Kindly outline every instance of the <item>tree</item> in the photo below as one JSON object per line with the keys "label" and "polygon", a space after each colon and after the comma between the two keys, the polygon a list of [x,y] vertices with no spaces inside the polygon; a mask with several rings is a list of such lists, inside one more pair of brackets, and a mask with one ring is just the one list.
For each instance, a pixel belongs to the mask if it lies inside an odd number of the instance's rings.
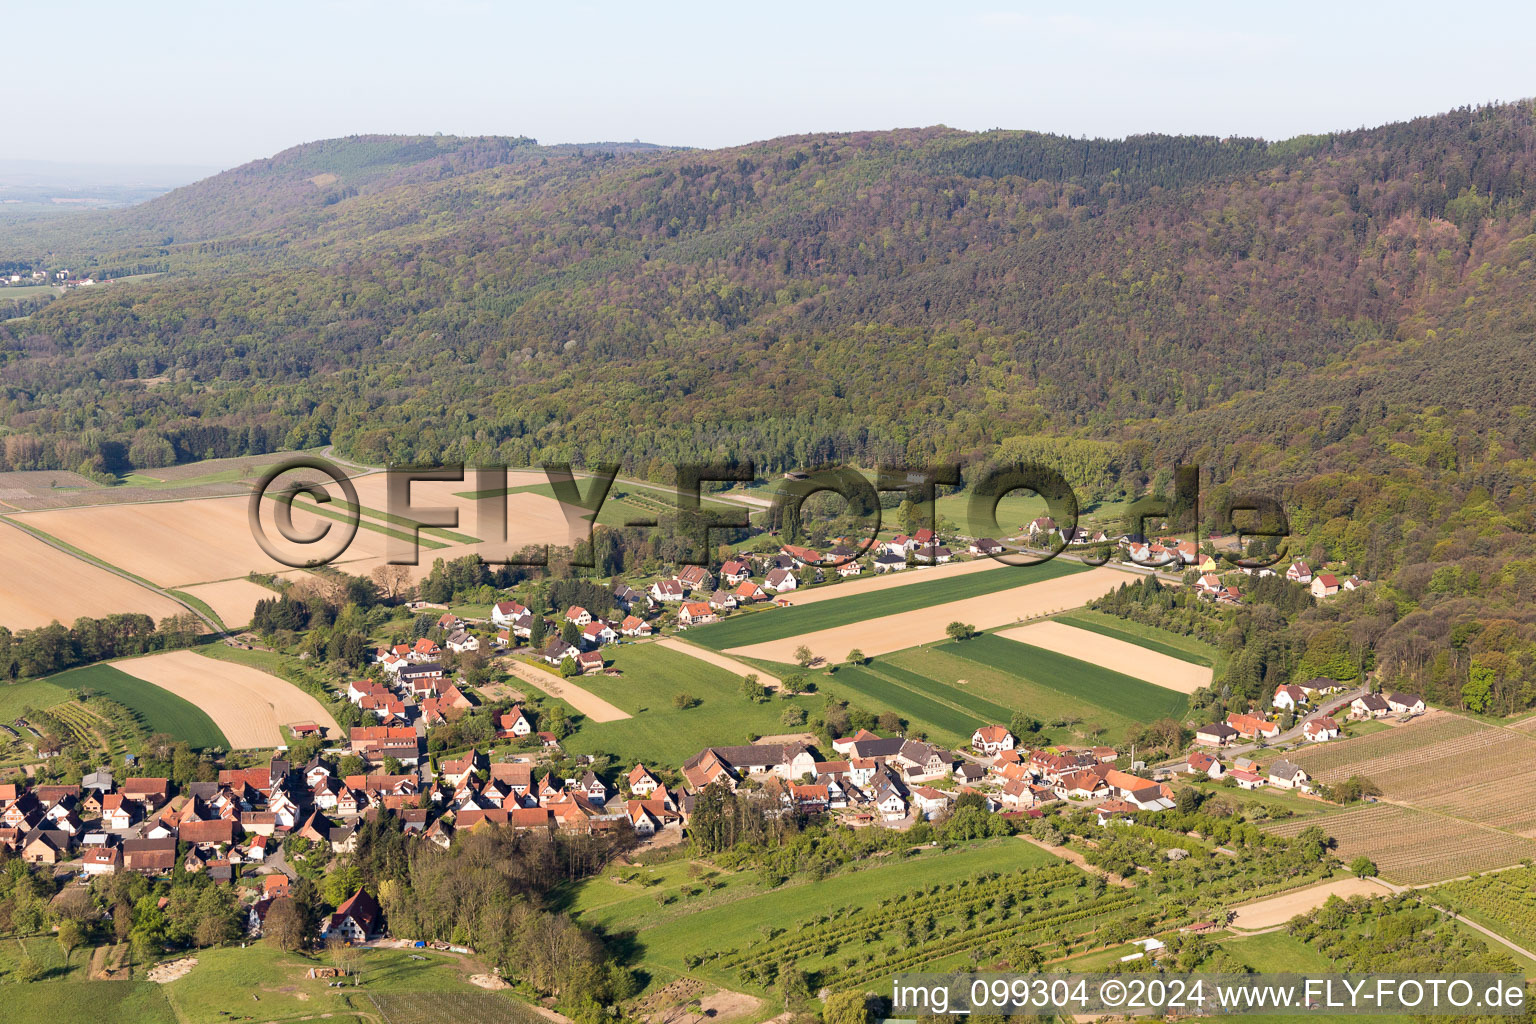
{"label": "tree", "polygon": [[1462,686],[1461,695],[1463,706],[1476,713],[1486,713],[1492,705],[1494,673],[1490,667],[1482,665],[1473,665],[1469,672],[1469,681]]}
{"label": "tree", "polygon": [[298,900],[291,898],[282,898],[275,901],[270,908],[262,927],[262,935],[284,950],[297,951],[308,948],[311,931],[306,915]]}
{"label": "tree", "polygon": [[529,641],[530,648],[536,651],[542,649],[545,643],[546,633],[545,620],[541,614],[535,613],[531,617]]}
{"label": "tree", "polygon": [[782,688],[785,693],[791,695],[799,694],[805,692],[807,684],[806,677],[800,673],[791,673],[782,680]]}
{"label": "tree", "polygon": [[82,932],[78,922],[67,917],[58,925],[57,940],[64,954],[66,966],[68,965],[73,949],[78,948],[82,941]]}
{"label": "tree", "polygon": [[785,707],[780,719],[781,725],[788,727],[796,727],[804,725],[807,717],[804,709],[796,706]]}
{"label": "tree", "polygon": [[562,678],[574,678],[582,673],[575,659],[571,657],[564,657],[560,663],[559,672]]}
{"label": "tree", "polygon": [[1377,867],[1369,857],[1362,855],[1352,860],[1348,868],[1358,879],[1373,876],[1377,873]]}
{"label": "tree", "polygon": [[973,625],[964,623],[957,621],[953,621],[946,628],[946,633],[951,639],[959,641],[968,639],[976,634],[976,630]]}
{"label": "tree", "polygon": [[746,676],[743,680],[741,687],[741,692],[746,699],[757,704],[767,698],[767,688],[760,683],[758,676],[754,673]]}
{"label": "tree", "polygon": [[794,652],[794,657],[797,663],[803,668],[809,668],[815,659],[814,656],[808,647],[804,645],[800,645]]}
{"label": "tree", "polygon": [[863,665],[866,659],[861,649],[855,648],[849,651],[846,658],[846,663],[850,666],[858,666]]}
{"label": "tree", "polygon": [[871,1018],[865,993],[857,991],[847,991],[830,994],[824,1005],[822,1016],[824,1024],[870,1024]]}
{"label": "tree", "polygon": [[564,642],[573,646],[578,645],[581,639],[581,634],[580,630],[573,621],[567,620],[562,623],[560,630],[560,637]]}
{"label": "tree", "polygon": [[680,710],[686,710],[695,706],[699,703],[698,699],[692,695],[685,692],[679,692],[674,696],[673,701],[674,707]]}

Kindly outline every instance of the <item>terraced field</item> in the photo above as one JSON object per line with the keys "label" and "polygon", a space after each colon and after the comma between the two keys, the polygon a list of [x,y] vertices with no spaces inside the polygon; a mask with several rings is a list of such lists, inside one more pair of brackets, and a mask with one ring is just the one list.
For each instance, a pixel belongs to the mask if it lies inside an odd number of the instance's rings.
{"label": "terraced field", "polygon": [[1418,885],[1447,880],[1461,875],[1505,867],[1536,856],[1536,841],[1486,826],[1396,804],[1378,803],[1357,806],[1334,814],[1288,821],[1268,827],[1266,831],[1283,836],[1294,836],[1315,824],[1336,840],[1338,856],[1346,862],[1362,854],[1375,862],[1382,877],[1399,884]]}
{"label": "terraced field", "polygon": [[1536,838],[1536,803],[1527,798],[1536,791],[1536,736],[1445,713],[1434,713],[1408,724],[1344,742],[1313,746],[1291,757],[1319,781],[1334,783],[1358,774],[1375,782],[1387,798]]}

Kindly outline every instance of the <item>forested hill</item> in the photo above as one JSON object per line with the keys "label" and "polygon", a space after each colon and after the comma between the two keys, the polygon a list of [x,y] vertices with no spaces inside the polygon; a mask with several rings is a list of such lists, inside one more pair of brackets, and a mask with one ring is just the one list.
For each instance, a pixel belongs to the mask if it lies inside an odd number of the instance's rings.
{"label": "forested hill", "polygon": [[1411,381],[1370,370],[1415,358],[1443,404],[1504,424],[1520,396],[1488,380],[1489,359],[1466,363],[1457,346],[1516,343],[1529,335],[1536,159],[1530,103],[1455,111],[1382,128],[1280,141],[1149,136],[1099,142],[1022,132],[963,133],[946,128],[792,137],[712,153],[633,146],[542,147],[527,139],[359,137],[306,144],[116,214],[11,229],[2,251],[75,271],[163,270],[154,280],[74,292],[32,316],[0,325],[6,465],[105,469],[324,442],[358,458],[620,458],[636,473],[682,458],[754,457],[767,470],[824,461],[987,457],[1008,436],[1036,433],[1137,442],[1124,458],[1129,490],[1140,488],[1152,464],[1223,440],[1221,474],[1256,466],[1286,433],[1348,434],[1351,403],[1330,382],[1347,373],[1368,404],[1423,409]]}

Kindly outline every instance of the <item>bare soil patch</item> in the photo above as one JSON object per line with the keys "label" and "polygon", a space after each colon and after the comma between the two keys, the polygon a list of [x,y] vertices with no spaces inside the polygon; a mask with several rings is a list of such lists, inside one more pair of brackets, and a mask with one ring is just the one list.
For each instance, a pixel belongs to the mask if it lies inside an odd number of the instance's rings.
{"label": "bare soil patch", "polygon": [[1043,621],[1000,632],[1000,636],[1084,661],[1185,694],[1210,685],[1214,674],[1211,668],[1195,664],[1121,640],[1078,628],[1058,621]]}
{"label": "bare soil patch", "polygon": [[0,624],[15,630],[46,626],[54,620],[69,624],[81,616],[101,617],[114,613],[141,612],[158,620],[185,612],[181,606],[125,578],[112,574],[67,552],[58,550],[14,527],[0,523],[0,564],[5,565],[5,583],[0,588]]}
{"label": "bare soil patch", "polygon": [[1354,896],[1377,896],[1388,895],[1393,891],[1388,887],[1371,879],[1347,878],[1320,883],[1237,908],[1231,925],[1236,929],[1255,930],[1282,925],[1297,915],[1306,913],[1323,905],[1332,895],[1347,899]]}
{"label": "bare soil patch", "polygon": [[189,651],[176,651],[112,663],[119,670],[166,689],[201,708],[211,718],[235,748],[273,747],[283,742],[279,726],[311,721],[328,729],[331,736],[338,736],[339,728],[324,706],[308,693],[278,677],[247,666],[214,660]]}
{"label": "bare soil patch", "polygon": [[169,962],[157,964],[149,968],[147,974],[148,980],[162,984],[167,984],[187,975],[198,962],[197,956],[179,958]]}

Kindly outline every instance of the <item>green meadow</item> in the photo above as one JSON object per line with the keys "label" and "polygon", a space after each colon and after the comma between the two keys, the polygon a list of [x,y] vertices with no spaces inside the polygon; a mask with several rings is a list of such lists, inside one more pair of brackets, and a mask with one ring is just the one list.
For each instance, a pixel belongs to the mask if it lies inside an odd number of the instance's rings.
{"label": "green meadow", "polygon": [[[612,667],[621,670],[621,676],[586,676],[574,682],[634,716],[630,719],[604,723],[586,722],[565,744],[574,753],[612,752],[627,764],[637,759],[669,766],[676,766],[705,747],[748,743],[750,734],[766,735],[803,730],[784,726],[780,719],[786,709],[795,705],[809,713],[820,706],[822,698],[812,695],[785,699],[776,695],[761,703],[750,702],[741,695],[742,677],[693,657],[649,642],[610,646],[603,650]],[[700,702],[681,710],[674,705],[675,696],[686,693]]]}

